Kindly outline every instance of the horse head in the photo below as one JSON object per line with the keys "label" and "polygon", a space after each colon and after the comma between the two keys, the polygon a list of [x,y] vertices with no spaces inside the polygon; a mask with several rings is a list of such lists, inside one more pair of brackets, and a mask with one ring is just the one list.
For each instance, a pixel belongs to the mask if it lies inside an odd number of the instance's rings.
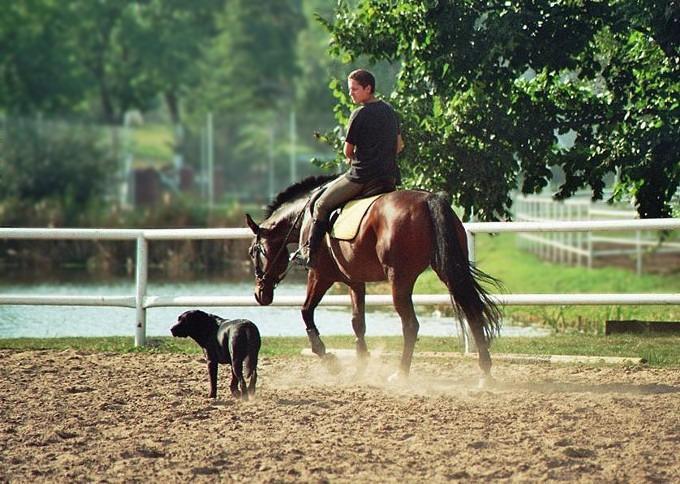
{"label": "horse head", "polygon": [[265,209],[265,221],[259,226],[250,216],[246,214],[246,222],[256,237],[250,247],[249,253],[254,266],[256,283],[255,292],[255,298],[260,305],[268,305],[272,303],[274,289],[287,273],[289,254],[286,244],[298,242],[301,218],[309,202],[309,192],[333,179],[338,175],[309,177],[283,190]]}
{"label": "horse head", "polygon": [[275,225],[270,227],[259,225],[247,214],[246,221],[255,236],[254,240],[249,249],[249,254],[253,263],[255,278],[255,291],[254,296],[258,304],[265,306],[272,303],[274,291],[277,285],[284,277],[288,266],[289,254],[287,247],[287,231],[283,227]]}

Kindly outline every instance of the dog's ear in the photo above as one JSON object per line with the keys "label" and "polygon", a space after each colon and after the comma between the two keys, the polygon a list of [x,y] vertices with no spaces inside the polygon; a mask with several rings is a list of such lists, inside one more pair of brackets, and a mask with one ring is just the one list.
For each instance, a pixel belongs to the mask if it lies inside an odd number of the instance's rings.
{"label": "dog's ear", "polygon": [[195,313],[195,319],[204,325],[207,325],[211,323],[215,323],[215,316],[211,314],[204,312],[205,311],[196,310]]}
{"label": "dog's ear", "polygon": [[195,319],[200,316],[201,311],[195,310],[188,310],[184,312],[178,317],[178,321],[189,321]]}
{"label": "dog's ear", "polygon": [[254,234],[256,235],[259,233],[260,229],[259,225],[255,222],[249,214],[246,214],[246,222],[249,227]]}
{"label": "dog's ear", "polygon": [[199,310],[193,310],[192,313],[192,317],[193,327],[198,331],[203,334],[210,334],[215,331],[215,329],[218,325],[217,321],[216,316]]}

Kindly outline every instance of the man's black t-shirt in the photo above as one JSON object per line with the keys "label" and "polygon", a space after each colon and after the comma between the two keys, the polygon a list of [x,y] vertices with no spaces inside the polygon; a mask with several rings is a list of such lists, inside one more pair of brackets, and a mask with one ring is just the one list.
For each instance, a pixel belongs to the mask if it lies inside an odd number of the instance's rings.
{"label": "man's black t-shirt", "polygon": [[397,116],[391,105],[381,100],[363,105],[353,111],[350,118],[346,142],[355,146],[355,160],[352,161],[350,170],[347,175],[349,180],[359,183],[365,183],[378,177],[390,176],[397,180],[400,178],[396,159],[397,137],[399,133],[399,124]]}

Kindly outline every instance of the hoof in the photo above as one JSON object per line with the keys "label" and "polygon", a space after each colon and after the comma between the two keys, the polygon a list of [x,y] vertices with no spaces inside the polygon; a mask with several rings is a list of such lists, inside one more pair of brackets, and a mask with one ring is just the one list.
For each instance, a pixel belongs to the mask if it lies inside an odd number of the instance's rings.
{"label": "hoof", "polygon": [[322,360],[327,369],[332,375],[336,375],[342,372],[342,368],[338,359],[334,354],[330,353],[326,353],[322,356]]}
{"label": "hoof", "polygon": [[365,373],[368,366],[368,360],[366,359],[358,359],[357,362],[356,367],[356,371],[355,373],[357,377],[362,377]]}
{"label": "hoof", "polygon": [[401,371],[397,371],[391,375],[387,378],[388,383],[404,383],[408,381],[408,375]]}
{"label": "hoof", "polygon": [[365,352],[359,351],[357,351],[356,354],[358,360],[363,361],[368,361],[370,358],[370,352],[366,351]]}
{"label": "hoof", "polygon": [[478,388],[481,389],[487,389],[491,388],[496,385],[496,380],[490,375],[485,375],[481,377],[478,384]]}

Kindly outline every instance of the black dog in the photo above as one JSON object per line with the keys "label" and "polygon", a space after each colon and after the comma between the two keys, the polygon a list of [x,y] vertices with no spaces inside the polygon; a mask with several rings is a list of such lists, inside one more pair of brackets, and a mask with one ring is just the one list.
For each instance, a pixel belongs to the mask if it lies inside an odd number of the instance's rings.
{"label": "black dog", "polygon": [[[261,338],[257,327],[253,322],[244,319],[228,320],[197,310],[183,312],[178,318],[178,322],[171,328],[171,332],[174,337],[190,337],[202,347],[206,356],[210,381],[210,398],[217,398],[217,383],[218,363],[231,365],[232,380],[230,386],[232,395],[236,398],[240,397],[245,400],[255,395],[255,389],[257,378],[257,367],[258,355],[261,345]],[[243,372],[245,361],[249,382],[247,386]]]}

